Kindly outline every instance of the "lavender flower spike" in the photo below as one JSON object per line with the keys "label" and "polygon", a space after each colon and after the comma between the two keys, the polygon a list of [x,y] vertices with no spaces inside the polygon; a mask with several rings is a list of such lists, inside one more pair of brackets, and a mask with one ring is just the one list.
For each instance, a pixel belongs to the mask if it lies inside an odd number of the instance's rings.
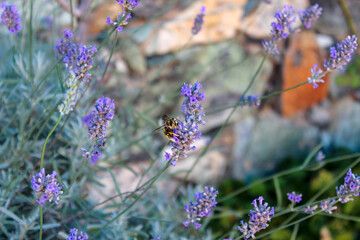
{"label": "lavender flower spike", "polygon": [[19,14],[15,6],[7,3],[8,2],[3,2],[2,4],[1,2],[0,8],[4,9],[3,13],[1,15],[1,20],[2,24],[4,24],[12,34],[18,33],[21,29],[21,19]]}
{"label": "lavender flower spike", "polygon": [[302,199],[302,194],[295,195],[297,194],[293,191],[292,193],[287,193],[288,197],[289,200],[294,203],[294,202],[299,203],[300,203],[300,202]]}
{"label": "lavender flower spike", "polygon": [[76,62],[73,70],[75,74],[76,79],[79,81],[88,82],[91,76],[92,75],[88,73],[91,68],[92,68],[93,60],[93,56],[96,51],[97,53],[97,49],[95,46],[91,46],[87,48],[84,44],[83,46],[80,46],[78,50],[78,54],[76,58]]}
{"label": "lavender flower spike", "polygon": [[332,214],[332,211],[337,209],[337,207],[336,206],[332,206],[338,201],[334,200],[328,200],[326,201],[322,201],[320,206],[322,210],[323,211],[328,212],[326,213]]}
{"label": "lavender flower spike", "polygon": [[64,192],[60,190],[64,187],[59,185],[56,178],[57,172],[53,171],[51,175],[49,173],[46,177],[45,174],[45,169],[43,168],[40,172],[33,176],[31,183],[32,183],[32,187],[33,189],[40,198],[35,201],[40,205],[44,205],[44,203],[47,199],[50,202],[54,201],[56,205],[60,199],[58,196]]}
{"label": "lavender flower spike", "polygon": [[336,69],[339,69],[344,70],[344,66],[350,62],[351,61],[352,53],[356,50],[358,46],[357,42],[357,38],[354,34],[352,37],[348,36],[345,40],[344,39],[340,45],[338,42],[336,47],[334,46],[330,48],[330,58],[328,61],[324,60],[324,68],[328,71],[332,71]]}
{"label": "lavender flower spike", "polygon": [[201,134],[199,130],[199,124],[206,124],[202,119],[205,115],[202,111],[202,107],[200,102],[204,100],[205,96],[204,92],[199,92],[202,87],[200,83],[196,82],[193,87],[191,84],[184,84],[181,90],[181,94],[185,97],[182,107],[182,111],[185,117],[185,122],[178,122],[178,127],[174,129],[174,136],[170,144],[172,148],[172,154],[166,152],[165,157],[167,161],[171,160],[171,165],[175,166],[178,160],[186,157],[186,153],[191,150],[195,150],[195,146],[192,146],[195,140],[200,138]]}
{"label": "lavender flower spike", "polygon": [[299,11],[299,17],[302,23],[307,29],[311,28],[313,22],[315,22],[320,16],[322,12],[322,9],[317,3],[309,8],[303,11]]}
{"label": "lavender flower spike", "polygon": [[304,212],[309,214],[313,214],[316,212],[314,212],[318,207],[318,205],[315,205],[312,207],[309,205],[304,208],[303,209]]}
{"label": "lavender flower spike", "polygon": [[79,234],[79,230],[75,228],[74,228],[70,230],[70,234],[68,236],[67,240],[86,240],[88,239],[88,235],[86,233],[80,232]]}
{"label": "lavender flower spike", "polygon": [[95,144],[92,151],[90,152],[83,148],[80,150],[84,152],[83,157],[91,158],[93,164],[95,164],[102,154],[99,149],[105,146],[106,142],[106,132],[109,121],[114,118],[114,111],[115,107],[114,100],[103,96],[97,100],[94,106],[95,110],[91,111],[89,115],[85,117],[88,125],[88,129],[89,133],[88,138],[89,138],[95,141]]}
{"label": "lavender flower spike", "polygon": [[67,88],[66,92],[64,95],[64,99],[63,103],[58,106],[59,111],[61,115],[65,115],[71,112],[75,106],[75,105],[77,101],[77,95],[79,88],[79,86],[76,78],[74,73],[72,72],[70,72],[70,73],[67,80],[66,80],[65,84]]}
{"label": "lavender flower spike", "polygon": [[[339,197],[339,201],[342,203],[345,203],[353,200],[352,196],[359,196],[360,184],[360,178],[357,174],[353,174],[351,169],[350,168],[344,180],[345,181],[343,185],[340,185],[340,187],[336,187],[337,195]],[[355,194],[350,194],[350,193],[354,193]]]}
{"label": "lavender flower spike", "polygon": [[196,201],[197,202],[193,203],[191,201],[189,205],[185,205],[185,211],[187,212],[187,216],[188,220],[182,223],[186,227],[187,227],[191,224],[193,224],[197,230],[201,225],[201,224],[197,222],[200,221],[202,217],[209,217],[212,209],[217,204],[216,199],[218,192],[215,188],[206,186],[204,192],[197,192],[195,196],[196,196]]}
{"label": "lavender flower spike", "polygon": [[54,47],[56,57],[57,61],[58,61],[62,60],[65,64],[67,68],[71,68],[75,61],[77,54],[78,45],[71,40],[73,38],[73,34],[70,29],[67,29],[63,31],[64,36],[56,41],[56,45]]}
{"label": "lavender flower spike", "polygon": [[279,53],[277,49],[277,42],[278,42],[282,39],[286,39],[293,30],[291,24],[295,22],[296,17],[292,17],[295,12],[292,6],[285,5],[283,9],[282,10],[278,10],[276,14],[274,16],[276,20],[276,23],[275,21],[271,23],[271,40],[267,41],[268,40],[264,40],[262,44],[265,50],[268,54],[279,54]]}
{"label": "lavender flower spike", "polygon": [[260,196],[259,198],[254,200],[252,203],[254,207],[254,211],[252,210],[251,209],[249,215],[250,219],[248,223],[243,223],[245,222],[241,221],[241,225],[237,228],[243,233],[244,239],[253,238],[255,238],[255,233],[259,231],[268,227],[270,225],[267,223],[271,221],[271,215],[274,215],[274,207],[269,207],[267,202],[263,203],[264,198]]}
{"label": "lavender flower spike", "polygon": [[197,35],[201,30],[202,26],[204,22],[204,19],[203,19],[205,15],[206,7],[204,6],[202,6],[200,10],[200,11],[199,15],[198,13],[195,19],[194,20],[194,24],[191,30],[193,35]]}

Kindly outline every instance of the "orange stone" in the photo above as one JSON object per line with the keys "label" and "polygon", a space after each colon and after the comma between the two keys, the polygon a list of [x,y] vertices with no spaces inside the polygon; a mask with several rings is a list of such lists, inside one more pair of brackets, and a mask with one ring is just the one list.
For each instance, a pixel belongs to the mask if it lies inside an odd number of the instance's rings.
{"label": "orange stone", "polygon": [[[293,35],[291,35],[289,49],[286,51],[285,56],[283,70],[283,80],[282,89],[286,89],[308,80],[306,79],[311,76],[311,70],[314,64],[317,64],[318,66],[323,68],[323,55],[321,50],[317,44],[314,33],[310,31],[303,31]],[[312,84],[308,84],[282,93],[281,102],[282,115],[286,117],[292,116],[300,111],[309,109],[312,106],[320,102],[327,97],[328,87],[328,74],[323,79],[326,83],[320,83],[317,89],[313,88]]]}

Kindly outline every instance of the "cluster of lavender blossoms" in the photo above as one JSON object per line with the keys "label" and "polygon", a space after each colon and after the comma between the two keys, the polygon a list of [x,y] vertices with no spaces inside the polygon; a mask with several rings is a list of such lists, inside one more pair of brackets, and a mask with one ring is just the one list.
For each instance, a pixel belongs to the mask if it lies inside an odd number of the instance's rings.
{"label": "cluster of lavender blossoms", "polygon": [[[278,10],[274,16],[276,20],[271,23],[271,40],[264,40],[262,43],[265,50],[267,54],[279,54],[277,47],[278,42],[282,39],[288,38],[290,34],[296,32],[296,29],[293,29],[292,24],[296,21],[296,16],[294,16],[295,12],[292,6],[287,5],[286,4],[282,10]],[[317,4],[316,4],[305,10],[297,12],[302,24],[306,28],[310,28],[313,22],[317,20],[321,16],[322,8]]]}
{"label": "cluster of lavender blossoms", "polygon": [[88,239],[88,235],[86,233],[80,232],[79,234],[79,230],[75,228],[74,228],[70,230],[70,234],[68,235],[67,240],[84,240]]}
{"label": "cluster of lavender blossoms", "polygon": [[51,175],[49,173],[46,177],[45,174],[45,170],[43,167],[40,172],[33,176],[32,180],[31,181],[32,187],[33,189],[40,198],[35,201],[40,205],[44,205],[44,203],[47,199],[50,202],[54,201],[57,205],[59,200],[60,200],[59,195],[63,193],[62,188],[64,187],[59,185],[56,178],[58,172],[54,171],[53,171]]}
{"label": "cluster of lavender blossoms", "polygon": [[116,0],[122,7],[122,12],[119,12],[118,16],[117,17],[117,21],[113,21],[110,17],[107,17],[106,22],[109,25],[117,26],[116,29],[116,31],[120,32],[122,31],[124,26],[128,24],[128,21],[131,17],[131,11],[135,8],[139,6],[139,0]]}
{"label": "cluster of lavender blossoms", "polygon": [[108,123],[114,116],[114,111],[115,107],[114,100],[103,96],[97,100],[94,106],[96,110],[90,111],[89,115],[85,116],[83,120],[87,125],[89,133],[88,138],[95,141],[93,148],[89,151],[84,148],[81,148],[81,151],[84,152],[83,157],[90,158],[93,165],[98,161],[102,154],[100,148],[105,146],[106,142],[106,132]]}
{"label": "cluster of lavender blossoms", "polygon": [[297,194],[293,191],[292,193],[287,193],[288,199],[290,201],[293,203],[300,203],[302,199],[302,194],[295,195]]}
{"label": "cluster of lavender blossoms", "polygon": [[341,44],[338,42],[336,47],[334,46],[330,48],[330,57],[328,61],[324,58],[324,67],[327,71],[324,71],[320,68],[315,64],[311,70],[311,77],[308,77],[308,83],[313,85],[314,89],[318,87],[318,83],[324,83],[324,79],[320,79],[324,76],[329,72],[338,69],[344,70],[344,66],[350,62],[352,57],[352,53],[356,50],[358,46],[357,42],[357,38],[354,34],[353,36],[349,36],[344,40],[343,40]]}
{"label": "cluster of lavender blossoms", "polygon": [[336,187],[337,195],[339,197],[339,201],[342,203],[345,203],[353,200],[352,196],[359,196],[360,186],[360,178],[357,174],[353,174],[351,169],[350,168],[344,180],[344,184],[339,187]]}
{"label": "cluster of lavender blossoms", "polygon": [[202,105],[199,103],[204,100],[205,100],[205,96],[204,92],[199,92],[202,87],[198,81],[193,85],[185,83],[181,90],[181,94],[186,98],[183,102],[182,109],[183,114],[185,117],[185,122],[178,122],[178,127],[174,129],[174,136],[170,144],[172,153],[165,152],[165,157],[167,161],[171,160],[171,165],[175,166],[178,160],[186,157],[186,152],[191,150],[195,150],[195,146],[192,145],[196,139],[200,139],[201,133],[199,130],[199,124],[206,124],[202,119],[205,115],[202,111]]}
{"label": "cluster of lavender blossoms", "polygon": [[256,95],[251,95],[245,96],[241,96],[240,101],[240,106],[242,107],[246,105],[250,106],[251,107],[253,106],[260,107],[261,103],[261,99],[260,99],[258,94]]}
{"label": "cluster of lavender blossoms", "polygon": [[255,233],[259,231],[268,227],[270,225],[267,223],[271,221],[271,215],[274,215],[274,207],[269,207],[267,202],[263,203],[264,198],[260,196],[259,198],[254,200],[252,203],[254,207],[254,211],[250,210],[249,216],[250,218],[248,223],[243,223],[245,222],[241,221],[241,225],[237,228],[243,233],[244,239],[253,238],[254,240],[255,236]]}
{"label": "cluster of lavender blossoms", "polygon": [[184,221],[183,224],[185,227],[189,227],[190,223],[191,225],[192,223],[197,230],[201,225],[202,224],[198,223],[201,219],[203,217],[209,217],[212,209],[217,204],[216,199],[218,192],[215,188],[206,186],[204,192],[197,192],[195,195],[196,199],[195,203],[190,202],[188,206],[187,203],[184,208],[187,213],[187,221]]}
{"label": "cluster of lavender blossoms", "polygon": [[322,8],[317,4],[315,4],[308,9],[303,11],[299,11],[299,13],[298,14],[301,21],[305,28],[309,29],[312,25],[320,16],[322,12]]}
{"label": "cluster of lavender blossoms", "polygon": [[194,23],[192,28],[191,31],[193,35],[197,35],[201,30],[202,26],[204,22],[204,19],[206,8],[205,6],[201,6],[200,13],[198,14],[197,15],[195,19],[194,18]]}
{"label": "cluster of lavender blossoms", "polygon": [[64,36],[60,39],[58,39],[56,44],[54,47],[56,57],[58,61],[62,61],[64,63],[68,73],[67,75],[67,79],[65,83],[67,89],[64,95],[64,100],[62,104],[58,108],[61,115],[65,115],[72,111],[77,101],[77,94],[79,90],[79,84],[82,82],[88,82],[91,76],[89,72],[93,65],[93,56],[95,52],[97,52],[96,46],[92,46],[86,47],[85,45],[81,44],[74,43],[72,40],[73,34],[69,28],[63,31]]}
{"label": "cluster of lavender blossoms", "polygon": [[15,6],[7,3],[8,2],[3,2],[2,4],[1,2],[0,8],[4,9],[3,13],[1,15],[1,22],[7,27],[10,32],[10,33],[14,34],[18,33],[21,29],[21,19],[19,14]]}

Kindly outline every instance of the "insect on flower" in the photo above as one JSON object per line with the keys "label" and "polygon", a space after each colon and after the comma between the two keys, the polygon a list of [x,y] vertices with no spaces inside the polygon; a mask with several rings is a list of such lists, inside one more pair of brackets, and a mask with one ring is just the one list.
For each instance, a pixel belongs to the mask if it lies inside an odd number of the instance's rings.
{"label": "insect on flower", "polygon": [[177,133],[179,124],[179,120],[178,120],[175,118],[171,118],[166,115],[163,115],[162,118],[163,122],[164,120],[164,125],[160,126],[152,132],[156,132],[160,130],[160,129],[164,129],[163,131],[166,137],[170,140],[172,140],[174,136],[179,136]]}

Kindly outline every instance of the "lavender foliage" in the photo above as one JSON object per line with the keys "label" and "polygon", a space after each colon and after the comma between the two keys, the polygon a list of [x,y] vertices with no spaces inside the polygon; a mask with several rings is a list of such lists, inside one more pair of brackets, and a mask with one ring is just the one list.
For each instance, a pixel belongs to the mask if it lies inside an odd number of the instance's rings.
{"label": "lavender foliage", "polygon": [[183,224],[186,228],[187,227],[192,223],[197,230],[201,225],[202,224],[198,223],[201,219],[203,217],[209,217],[212,209],[217,204],[216,199],[218,192],[215,188],[206,186],[204,192],[197,192],[195,195],[196,199],[195,203],[190,202],[188,206],[187,203],[184,208],[187,213],[187,221],[184,221]]}
{"label": "lavender foliage", "polygon": [[317,3],[309,8],[303,11],[299,11],[299,17],[302,23],[307,29],[311,28],[312,24],[319,18],[322,12],[322,9]]}
{"label": "lavender foliage", "polygon": [[10,32],[10,33],[14,34],[18,33],[21,29],[21,19],[19,14],[15,6],[15,5],[8,4],[7,2],[3,2],[2,4],[1,2],[0,8],[4,9],[1,15],[1,22],[7,27]]}
{"label": "lavender foliage", "polygon": [[248,223],[246,223],[241,220],[241,226],[238,226],[238,229],[243,233],[244,239],[253,238],[255,238],[255,233],[256,233],[268,227],[270,225],[267,223],[271,221],[271,215],[274,215],[274,207],[269,207],[267,202],[263,203],[264,198],[260,196],[259,198],[254,200],[252,203],[254,207],[254,210],[250,210],[249,216],[250,218]]}
{"label": "lavender foliage", "polygon": [[88,116],[83,119],[87,124],[89,133],[88,138],[95,141],[94,147],[89,151],[84,148],[80,149],[84,152],[83,157],[91,158],[91,163],[94,164],[98,161],[102,154],[100,148],[105,146],[106,142],[106,132],[109,121],[114,118],[114,111],[115,107],[114,100],[103,96],[97,100],[94,106],[95,110],[91,111]]}
{"label": "lavender foliage", "polygon": [[70,234],[68,236],[67,240],[86,240],[88,239],[88,235],[85,233],[81,232],[80,233],[78,229],[74,228],[70,230]]}
{"label": "lavender foliage", "polygon": [[192,28],[191,30],[193,35],[197,35],[201,30],[202,26],[204,22],[204,19],[206,8],[205,6],[202,6],[200,10],[200,13],[198,14],[197,15],[195,19],[194,18],[194,23]]}
{"label": "lavender foliage", "polygon": [[337,195],[339,197],[339,201],[342,203],[345,203],[353,200],[352,196],[359,196],[360,184],[360,178],[357,174],[353,174],[351,169],[350,168],[344,180],[345,181],[343,185],[340,185],[340,187],[336,187]]}
{"label": "lavender foliage", "polygon": [[198,81],[193,85],[185,83],[181,90],[181,94],[186,98],[183,102],[182,109],[183,115],[186,117],[184,122],[179,121],[178,128],[174,128],[174,137],[170,143],[172,154],[165,152],[165,157],[167,161],[171,160],[171,165],[175,166],[177,161],[182,158],[186,158],[186,153],[191,150],[195,150],[195,146],[192,145],[196,139],[200,139],[201,133],[199,130],[199,124],[206,124],[202,119],[205,115],[202,111],[202,105],[199,103],[204,100],[205,100],[205,96],[204,92],[199,92],[202,87]]}
{"label": "lavender foliage", "polygon": [[31,183],[33,189],[40,198],[35,201],[40,205],[44,205],[44,202],[48,200],[50,202],[54,201],[56,205],[60,199],[59,195],[63,193],[62,188],[64,187],[59,185],[56,178],[58,172],[54,171],[53,171],[51,175],[49,173],[46,177],[45,174],[45,170],[43,167],[40,172],[33,176]]}

